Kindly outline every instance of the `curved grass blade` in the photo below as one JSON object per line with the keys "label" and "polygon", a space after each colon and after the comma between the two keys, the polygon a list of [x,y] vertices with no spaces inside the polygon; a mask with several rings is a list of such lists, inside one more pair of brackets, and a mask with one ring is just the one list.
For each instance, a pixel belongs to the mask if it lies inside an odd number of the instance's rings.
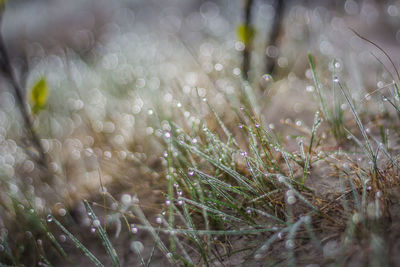
{"label": "curved grass blade", "polygon": [[50,215],[51,220],[54,221],[57,226],[72,240],[76,247],[82,251],[96,266],[100,267],[104,267],[104,266],[88,249],[76,238],[57,220],[51,215]]}

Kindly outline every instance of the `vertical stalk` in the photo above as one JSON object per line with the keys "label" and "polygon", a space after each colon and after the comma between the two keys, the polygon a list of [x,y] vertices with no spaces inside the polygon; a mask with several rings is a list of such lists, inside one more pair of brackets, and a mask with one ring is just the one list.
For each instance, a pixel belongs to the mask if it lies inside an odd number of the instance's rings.
{"label": "vertical stalk", "polygon": [[[248,73],[250,68],[251,54],[250,56],[251,48],[251,37],[250,40],[245,45],[245,47],[243,51],[243,56],[242,67],[243,79],[247,81],[248,79]],[[244,24],[247,30],[251,28],[252,16],[252,8],[253,0],[245,0],[244,7]]]}
{"label": "vertical stalk", "polygon": [[[270,46],[278,47],[278,38],[282,30],[282,25],[284,14],[284,6],[285,8],[284,1],[286,0],[275,0],[275,11],[272,26],[269,35],[269,39],[267,43],[267,47]],[[272,58],[268,57],[268,54],[266,57],[266,64],[265,73],[268,74],[272,74],[275,68],[276,64],[276,60]]]}
{"label": "vertical stalk", "polygon": [[[2,32],[0,30],[0,69],[3,75],[3,77],[9,81],[14,94],[15,98],[17,104],[23,119],[24,125],[27,132],[28,137],[32,145],[38,150],[39,156],[34,158],[37,163],[44,168],[47,172],[46,183],[52,177],[51,173],[49,169],[47,158],[43,147],[37,134],[34,129],[33,122],[29,112],[26,106],[25,98],[23,94],[23,90],[20,84],[17,79],[11,63],[10,57],[7,51],[4,40]],[[0,15],[0,29],[3,21],[4,8],[3,6]]]}

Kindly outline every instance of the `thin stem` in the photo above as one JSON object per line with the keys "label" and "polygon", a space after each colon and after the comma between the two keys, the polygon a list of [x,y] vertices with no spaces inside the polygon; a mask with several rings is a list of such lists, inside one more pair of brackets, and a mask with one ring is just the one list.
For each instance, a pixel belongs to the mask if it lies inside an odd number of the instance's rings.
{"label": "thin stem", "polygon": [[[4,76],[10,83],[14,93],[15,97],[17,103],[23,119],[25,127],[28,133],[29,138],[34,147],[38,150],[39,156],[34,159],[47,171],[48,175],[47,180],[52,178],[51,172],[49,170],[48,161],[39,137],[34,130],[33,122],[29,112],[26,106],[25,98],[22,92],[23,91],[17,79],[12,66],[10,58],[5,45],[3,36],[0,30],[0,67],[2,72]],[[0,27],[1,29],[3,14],[0,14]]]}

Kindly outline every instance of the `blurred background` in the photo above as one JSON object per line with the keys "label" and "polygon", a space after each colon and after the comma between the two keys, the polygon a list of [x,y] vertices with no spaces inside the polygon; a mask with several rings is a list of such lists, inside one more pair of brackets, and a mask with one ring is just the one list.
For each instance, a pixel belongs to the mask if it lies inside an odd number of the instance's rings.
{"label": "blurred background", "polygon": [[[0,225],[10,233],[16,233],[12,241],[16,244],[27,238],[23,224],[13,224],[17,215],[9,211],[14,199],[42,214],[52,213],[62,217],[68,210],[78,223],[86,223],[81,221],[82,206],[79,201],[85,198],[98,199],[103,191],[111,192],[122,203],[127,194],[136,196],[145,202],[144,211],[151,213],[159,210],[158,205],[164,202],[165,177],[168,164],[165,155],[165,134],[171,131],[171,120],[187,129],[199,129],[202,122],[209,118],[201,99],[206,98],[229,126],[236,129],[238,122],[228,111],[241,105],[235,97],[244,80],[258,92],[254,97],[261,121],[272,128],[277,126],[282,118],[311,122],[318,103],[312,102],[314,89],[306,53],[311,53],[318,58],[322,71],[329,73],[326,83],[334,69],[352,90],[352,96],[361,101],[366,93],[392,82],[394,71],[380,50],[356,36],[352,29],[382,47],[398,67],[400,52],[400,1],[346,0],[316,1],[230,0],[209,1],[191,0],[151,0],[135,1],[77,0],[73,1],[47,0],[36,1],[8,0],[1,24],[2,35],[24,97],[41,77],[45,77],[48,85],[49,97],[44,108],[37,114],[31,114],[34,132],[40,140],[40,148],[33,143],[24,123],[12,83],[3,75],[0,84]],[[42,167],[35,160],[42,148],[49,166]],[[389,72],[383,71],[377,57],[389,67]],[[209,127],[217,128],[215,120]],[[47,183],[43,177],[53,177]],[[332,59],[337,64],[332,68]]]}

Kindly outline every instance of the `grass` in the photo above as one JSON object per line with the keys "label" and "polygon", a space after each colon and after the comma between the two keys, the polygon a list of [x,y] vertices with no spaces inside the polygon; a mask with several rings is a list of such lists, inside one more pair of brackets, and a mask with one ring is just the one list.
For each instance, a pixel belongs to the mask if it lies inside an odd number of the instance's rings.
{"label": "grass", "polygon": [[[25,129],[17,118],[17,107],[2,113],[9,120],[2,144],[0,215],[0,263],[5,266],[35,263],[42,266],[75,265],[85,258],[97,266],[141,265],[202,266],[256,264],[291,266],[310,264],[362,265],[381,266],[393,264],[387,228],[396,226],[390,219],[395,218],[398,201],[399,152],[397,147],[400,95],[397,82],[389,83],[388,88],[366,92],[373,100],[367,101],[355,99],[337,60],[314,54],[307,54],[312,79],[296,79],[297,83],[309,84],[313,80],[316,90],[314,97],[299,96],[312,104],[294,122],[282,117],[283,123],[275,126],[266,115],[276,103],[281,108],[292,103],[285,103],[284,82],[293,79],[293,75],[278,74],[269,85],[268,92],[258,90],[259,81],[246,81],[225,69],[234,70],[240,56],[227,48],[224,69],[207,72],[201,67],[187,73],[184,66],[171,74],[173,68],[165,62],[155,71],[144,52],[152,42],[136,44],[117,37],[104,50],[105,54],[89,63],[72,52],[67,56],[49,57],[33,68],[28,79],[28,85],[42,76],[49,77],[49,87],[54,88],[45,109],[33,117],[34,136],[42,136],[40,147],[50,161],[45,170],[29,155],[42,153],[23,143],[23,134],[13,134],[15,129]],[[187,51],[183,49],[174,55],[185,63]],[[212,56],[194,63],[216,63]],[[109,67],[115,58],[124,63],[119,67]],[[43,177],[50,171],[53,177],[50,186]],[[332,72],[323,62],[331,62]]]}

